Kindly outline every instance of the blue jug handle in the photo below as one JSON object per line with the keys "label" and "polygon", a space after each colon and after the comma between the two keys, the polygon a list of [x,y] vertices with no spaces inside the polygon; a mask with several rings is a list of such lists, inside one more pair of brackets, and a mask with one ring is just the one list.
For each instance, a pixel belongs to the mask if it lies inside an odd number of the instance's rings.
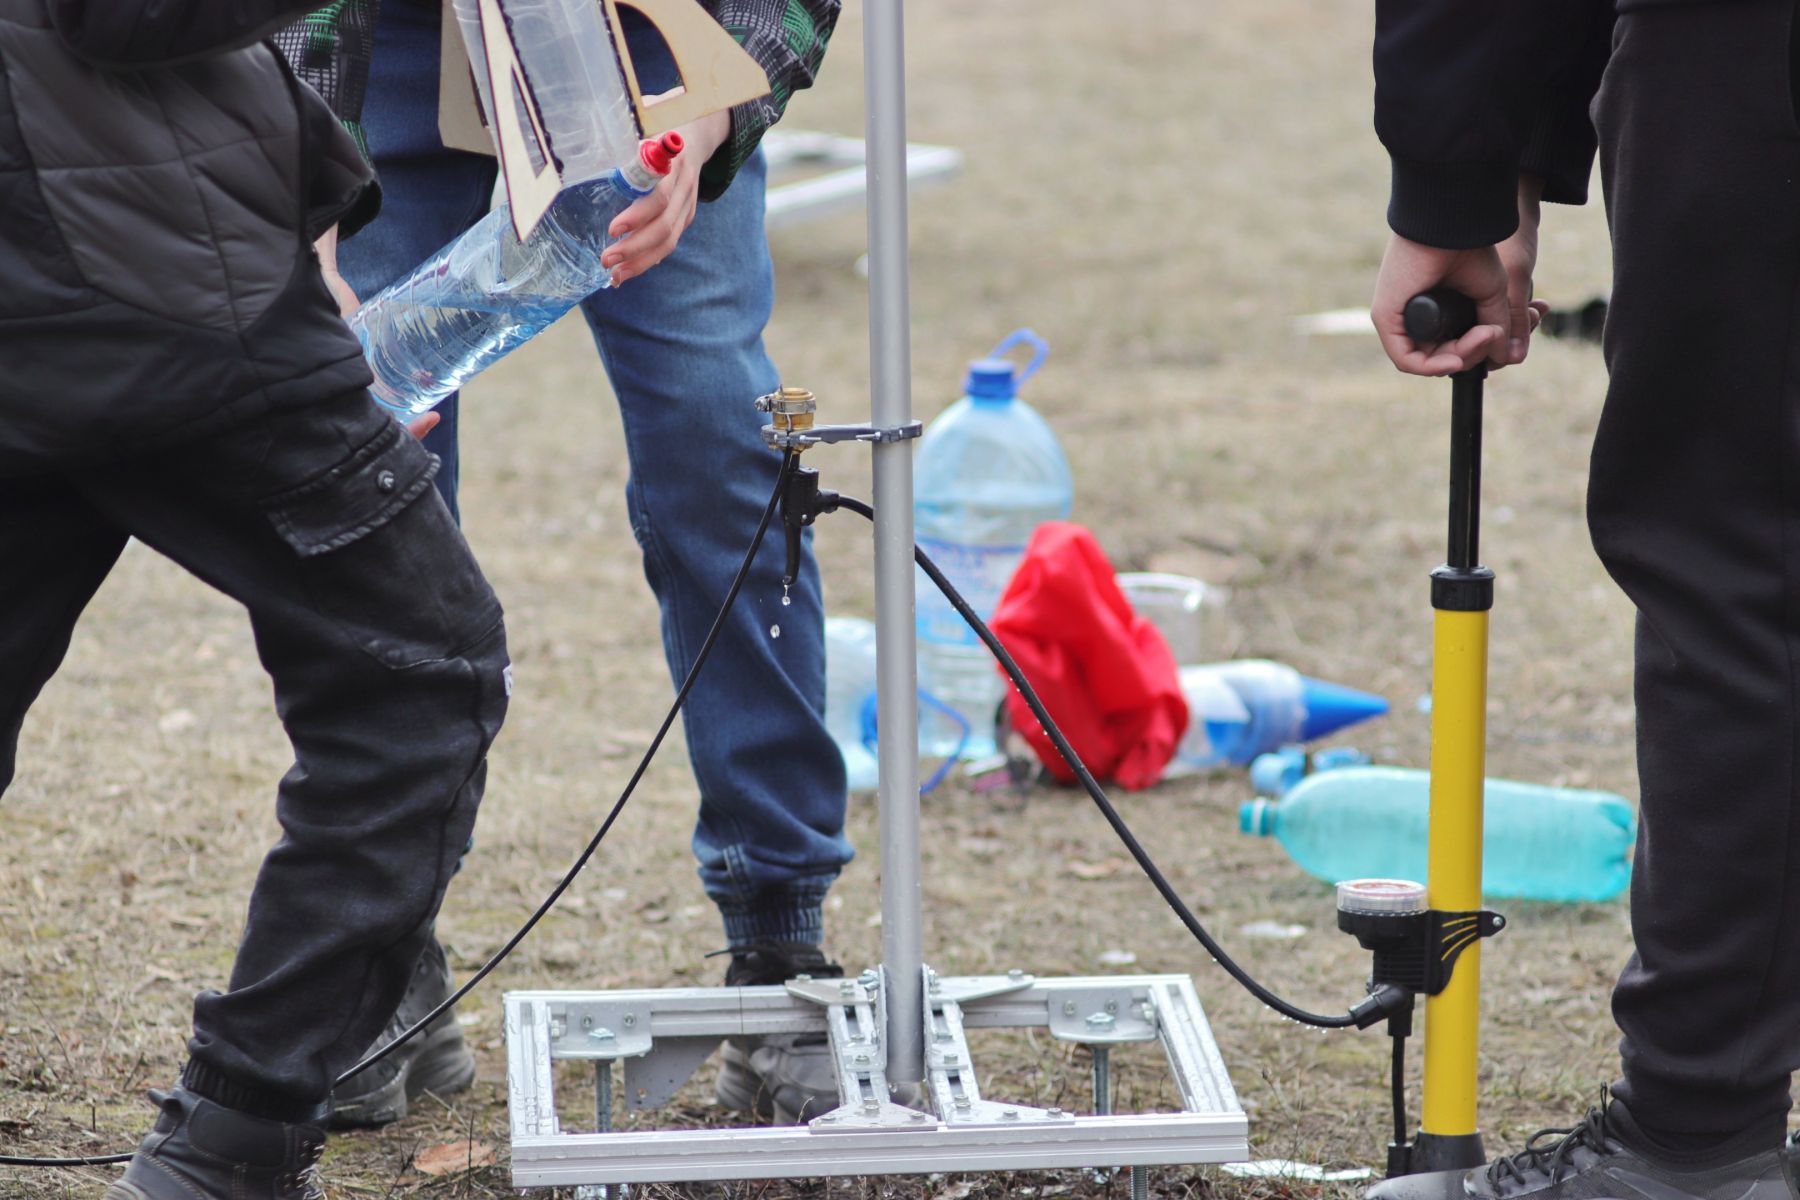
{"label": "blue jug handle", "polygon": [[1049,350],[1047,342],[1029,328],[1022,328],[1004,338],[986,357],[991,358],[1002,358],[1008,350],[1022,343],[1032,346],[1033,355],[1026,367],[1015,375],[1014,386],[1020,386],[1038,370],[1047,357]]}

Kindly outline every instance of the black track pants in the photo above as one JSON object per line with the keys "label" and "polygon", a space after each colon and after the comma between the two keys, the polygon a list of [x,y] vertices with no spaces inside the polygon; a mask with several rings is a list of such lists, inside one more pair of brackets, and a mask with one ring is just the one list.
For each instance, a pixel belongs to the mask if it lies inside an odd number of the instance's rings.
{"label": "black track pants", "polygon": [[1796,126],[1790,33],[1794,0],[1657,7],[1620,16],[1612,58],[1595,107],[1617,273],[1605,339],[1611,383],[1592,458],[1589,511],[1593,540],[1607,568],[1637,606],[1636,679],[1642,819],[1631,898],[1636,951],[1615,988],[1614,1011],[1623,1034],[1621,1095],[1641,1125],[1691,1138],[1767,1129],[1771,1144],[1781,1135],[1791,1073],[1800,1062],[1800,820],[1796,820],[1796,652],[1800,637],[1800,126]]}
{"label": "black track pants", "polygon": [[260,868],[228,991],[198,996],[186,1079],[191,1087],[229,1106],[292,1120],[324,1101],[333,1078],[369,1047],[400,999],[476,816],[487,750],[505,713],[507,660],[500,608],[431,482],[436,461],[362,392],[105,468],[0,483],[0,793],[10,780],[24,713],[63,657],[75,621],[132,535],[245,606],[296,757],[275,798],[283,834]]}

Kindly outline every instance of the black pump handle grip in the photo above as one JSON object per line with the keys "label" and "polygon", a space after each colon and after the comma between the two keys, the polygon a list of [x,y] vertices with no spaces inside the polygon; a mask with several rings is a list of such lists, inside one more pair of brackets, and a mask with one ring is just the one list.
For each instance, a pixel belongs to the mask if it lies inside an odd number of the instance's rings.
{"label": "black pump handle grip", "polygon": [[1405,332],[1415,344],[1438,343],[1455,340],[1471,329],[1476,322],[1476,309],[1474,301],[1466,295],[1447,287],[1436,287],[1412,297],[1405,306],[1403,313]]}

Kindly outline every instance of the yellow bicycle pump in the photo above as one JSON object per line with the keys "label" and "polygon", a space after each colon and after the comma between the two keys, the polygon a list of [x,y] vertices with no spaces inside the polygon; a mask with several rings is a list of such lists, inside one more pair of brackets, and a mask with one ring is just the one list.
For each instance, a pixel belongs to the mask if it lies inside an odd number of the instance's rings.
{"label": "yellow bicycle pump", "polygon": [[[1479,562],[1479,506],[1484,365],[1452,376],[1448,559],[1431,573],[1431,597],[1435,616],[1427,884],[1421,897],[1416,886],[1383,881],[1353,881],[1340,885],[1340,925],[1377,953],[1371,987],[1396,984],[1426,997],[1421,1122],[1417,1137],[1407,1144],[1400,1101],[1403,1038],[1410,1032],[1410,1009],[1389,1020],[1395,1042],[1396,1141],[1389,1151],[1389,1179],[1368,1192],[1372,1200],[1423,1200],[1428,1197],[1460,1197],[1462,1173],[1486,1162],[1476,1114],[1479,969],[1479,940],[1502,929],[1504,918],[1481,909],[1481,887],[1488,627],[1495,575]],[[1446,288],[1414,296],[1405,311],[1407,333],[1418,344],[1451,341],[1474,326],[1474,305],[1467,297]]]}

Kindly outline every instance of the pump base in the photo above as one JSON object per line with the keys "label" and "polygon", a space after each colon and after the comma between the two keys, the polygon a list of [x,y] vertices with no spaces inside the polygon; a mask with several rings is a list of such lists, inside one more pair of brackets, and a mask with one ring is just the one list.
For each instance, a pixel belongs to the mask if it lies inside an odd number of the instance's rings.
{"label": "pump base", "polygon": [[1464,1180],[1470,1171],[1487,1164],[1481,1135],[1477,1133],[1465,1135],[1439,1135],[1420,1133],[1414,1142],[1403,1146],[1390,1143],[1388,1150],[1388,1178],[1365,1192],[1366,1200],[1465,1200]]}

